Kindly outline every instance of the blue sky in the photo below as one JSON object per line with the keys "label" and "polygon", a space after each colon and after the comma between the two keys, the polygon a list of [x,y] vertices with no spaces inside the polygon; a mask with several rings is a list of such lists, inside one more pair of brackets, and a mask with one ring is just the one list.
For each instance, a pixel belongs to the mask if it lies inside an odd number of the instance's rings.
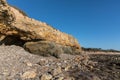
{"label": "blue sky", "polygon": [[45,22],[64,32],[72,35],[76,38],[77,38],[82,47],[88,47],[98,48],[109,49],[115,49],[120,50],[120,0],[8,0],[9,4],[13,5],[21,9],[28,14],[29,17]]}

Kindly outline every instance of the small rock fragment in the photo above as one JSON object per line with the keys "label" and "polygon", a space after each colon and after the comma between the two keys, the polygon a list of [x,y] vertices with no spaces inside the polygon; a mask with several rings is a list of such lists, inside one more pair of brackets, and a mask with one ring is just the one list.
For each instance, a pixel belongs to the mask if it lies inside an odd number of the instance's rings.
{"label": "small rock fragment", "polygon": [[48,74],[44,74],[42,75],[40,80],[48,80],[52,79],[52,75],[47,73]]}
{"label": "small rock fragment", "polygon": [[55,80],[64,80],[64,77],[60,77]]}
{"label": "small rock fragment", "polygon": [[65,71],[68,71],[71,66],[69,65],[65,67]]}
{"label": "small rock fragment", "polygon": [[57,67],[57,68],[52,71],[52,75],[54,76],[59,74],[62,73],[62,70],[60,66]]}
{"label": "small rock fragment", "polygon": [[21,77],[24,79],[26,79],[35,78],[37,74],[36,73],[35,71],[27,71],[24,73],[23,74]]}
{"label": "small rock fragment", "polygon": [[27,64],[27,66],[31,67],[32,65],[33,64],[29,62],[25,63]]}

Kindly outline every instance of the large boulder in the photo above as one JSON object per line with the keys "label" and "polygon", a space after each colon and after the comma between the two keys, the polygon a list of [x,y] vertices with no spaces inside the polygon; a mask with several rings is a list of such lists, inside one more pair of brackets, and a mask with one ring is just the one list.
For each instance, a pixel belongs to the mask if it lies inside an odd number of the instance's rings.
{"label": "large boulder", "polygon": [[[40,49],[41,45],[43,46],[42,42],[39,41],[47,41],[46,45],[49,45],[49,47],[51,47],[50,45],[53,43],[48,43],[50,42],[54,42],[54,45],[69,46],[66,48],[64,48],[63,51],[68,49],[68,47],[74,47],[76,50],[77,48],[79,52],[81,52],[81,48],[77,40],[72,36],[65,33],[61,32],[58,30],[43,22],[38,21],[28,17],[24,12],[20,10],[15,7],[13,7],[7,4],[6,0],[0,0],[0,41],[4,43],[5,42],[10,42],[9,45],[11,42],[14,43],[20,43],[18,42],[22,43],[23,46],[25,42],[25,46],[26,48],[24,49],[29,49],[29,47],[31,51],[31,47],[30,47],[31,45],[33,49],[38,47],[38,45]],[[13,37],[13,40],[9,41],[9,39],[12,39]],[[16,41],[14,38],[17,38],[17,42]],[[5,38],[9,36],[10,36],[10,38]],[[26,42],[33,42],[31,43],[26,43]],[[69,51],[73,53],[75,51]],[[33,52],[32,50],[31,52]],[[58,46],[57,47],[58,49]]]}
{"label": "large boulder", "polygon": [[55,42],[45,41],[40,41],[36,42],[26,42],[24,46],[25,49],[34,54],[36,54],[44,56],[48,56],[53,55],[51,56],[59,57],[59,55],[63,53],[62,49],[60,45],[53,43]]}
{"label": "large boulder", "polygon": [[65,46],[60,45],[50,41],[38,41],[36,42],[27,42],[24,44],[24,48],[28,51],[34,54],[45,56],[52,56],[50,55],[57,57],[57,58],[60,57],[60,54],[64,54],[62,53],[69,54],[80,54],[81,50],[80,52],[80,49],[76,49],[75,47]]}

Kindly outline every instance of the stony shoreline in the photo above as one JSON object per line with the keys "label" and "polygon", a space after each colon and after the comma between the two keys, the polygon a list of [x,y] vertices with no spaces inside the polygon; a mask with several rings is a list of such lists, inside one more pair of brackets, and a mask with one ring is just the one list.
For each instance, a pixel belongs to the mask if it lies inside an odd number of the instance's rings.
{"label": "stony shoreline", "polygon": [[[31,54],[28,52],[27,52],[21,47],[13,45],[9,46],[2,45],[1,47],[0,45],[0,80],[112,80],[119,80],[120,78],[120,55],[88,55],[90,56],[84,55],[82,54],[78,55],[62,54],[60,58],[58,59],[54,57],[45,57],[37,55]],[[112,62],[113,60],[114,58],[114,62]]]}

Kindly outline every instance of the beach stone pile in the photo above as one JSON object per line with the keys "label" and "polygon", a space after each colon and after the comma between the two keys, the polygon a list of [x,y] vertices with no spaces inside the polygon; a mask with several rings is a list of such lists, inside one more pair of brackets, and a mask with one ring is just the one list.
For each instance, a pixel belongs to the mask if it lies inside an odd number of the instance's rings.
{"label": "beach stone pile", "polygon": [[79,80],[77,79],[84,80],[99,80],[99,78],[93,74],[88,74],[88,73],[84,71],[86,71],[90,69],[92,69],[94,63],[88,61],[88,57],[84,55],[78,55],[62,54],[59,59],[51,56],[52,57],[45,57],[37,55],[30,54],[30,53],[25,51],[22,47],[16,46],[15,45],[9,46],[1,45],[3,46],[0,46],[0,80]]}

